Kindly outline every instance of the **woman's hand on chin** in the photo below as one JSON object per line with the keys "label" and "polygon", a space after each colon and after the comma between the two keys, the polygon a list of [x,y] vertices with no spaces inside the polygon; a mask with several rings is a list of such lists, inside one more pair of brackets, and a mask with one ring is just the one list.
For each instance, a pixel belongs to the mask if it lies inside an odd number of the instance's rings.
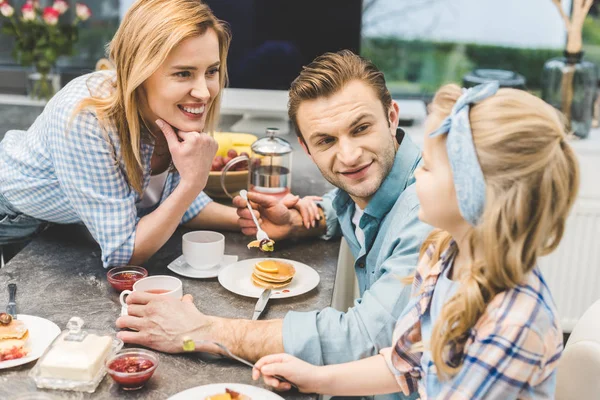
{"label": "woman's hand on chin", "polygon": [[214,157],[218,149],[218,144],[211,136],[205,133],[180,131],[176,133],[170,125],[159,118],[156,122],[166,138],[173,163],[177,169],[181,177],[181,181],[199,189],[199,191],[203,190],[206,185]]}

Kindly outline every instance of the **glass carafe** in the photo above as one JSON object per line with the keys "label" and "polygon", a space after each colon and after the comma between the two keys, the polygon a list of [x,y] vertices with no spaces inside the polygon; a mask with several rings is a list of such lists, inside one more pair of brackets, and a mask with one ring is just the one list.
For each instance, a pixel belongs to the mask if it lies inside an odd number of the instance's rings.
{"label": "glass carafe", "polygon": [[236,157],[226,164],[222,171],[221,180],[221,185],[225,193],[230,197],[233,197],[227,190],[225,186],[225,177],[228,171],[233,165],[244,161],[248,162],[248,191],[253,192],[270,195],[281,199],[290,192],[291,188],[292,148],[289,142],[277,136],[278,129],[274,128],[267,128],[266,132],[266,136],[254,142],[251,146],[251,157],[243,156]]}

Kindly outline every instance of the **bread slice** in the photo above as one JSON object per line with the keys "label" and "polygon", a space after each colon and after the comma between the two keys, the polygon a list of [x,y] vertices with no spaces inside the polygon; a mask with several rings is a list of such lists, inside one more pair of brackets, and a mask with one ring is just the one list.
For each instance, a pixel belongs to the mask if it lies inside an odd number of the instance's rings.
{"label": "bread slice", "polygon": [[30,349],[27,346],[28,339],[29,335],[28,330],[22,337],[17,339],[13,338],[0,340],[0,361],[4,361],[21,358],[29,354]]}
{"label": "bread slice", "polygon": [[28,329],[24,322],[20,320],[13,320],[7,325],[0,325],[0,340],[9,339],[21,339],[28,331]]}

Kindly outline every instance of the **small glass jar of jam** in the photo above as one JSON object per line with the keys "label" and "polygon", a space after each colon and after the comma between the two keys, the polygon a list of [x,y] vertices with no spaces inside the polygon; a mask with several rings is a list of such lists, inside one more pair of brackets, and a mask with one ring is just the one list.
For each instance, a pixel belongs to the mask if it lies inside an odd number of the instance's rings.
{"label": "small glass jar of jam", "polygon": [[134,348],[125,349],[114,355],[106,360],[106,365],[107,371],[114,381],[118,383],[123,390],[136,390],[141,389],[152,376],[158,365],[158,356],[154,353],[144,349]]}
{"label": "small glass jar of jam", "polygon": [[121,293],[124,290],[133,290],[133,284],[137,281],[148,276],[148,272],[145,268],[136,266],[123,266],[121,267],[116,267],[109,270],[107,274],[107,279],[114,289]]}

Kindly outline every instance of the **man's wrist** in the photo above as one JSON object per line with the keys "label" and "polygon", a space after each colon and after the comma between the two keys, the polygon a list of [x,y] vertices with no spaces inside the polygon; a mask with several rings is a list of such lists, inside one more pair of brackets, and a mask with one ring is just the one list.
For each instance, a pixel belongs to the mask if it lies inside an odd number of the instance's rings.
{"label": "man's wrist", "polygon": [[[206,341],[214,341],[227,345],[223,333],[224,319],[222,318],[212,316],[204,315],[204,319],[202,323],[198,324],[198,327],[193,335],[194,340],[199,342]],[[217,346],[209,343],[208,345],[195,348],[197,351],[208,352],[225,356],[226,354],[222,349]]]}

